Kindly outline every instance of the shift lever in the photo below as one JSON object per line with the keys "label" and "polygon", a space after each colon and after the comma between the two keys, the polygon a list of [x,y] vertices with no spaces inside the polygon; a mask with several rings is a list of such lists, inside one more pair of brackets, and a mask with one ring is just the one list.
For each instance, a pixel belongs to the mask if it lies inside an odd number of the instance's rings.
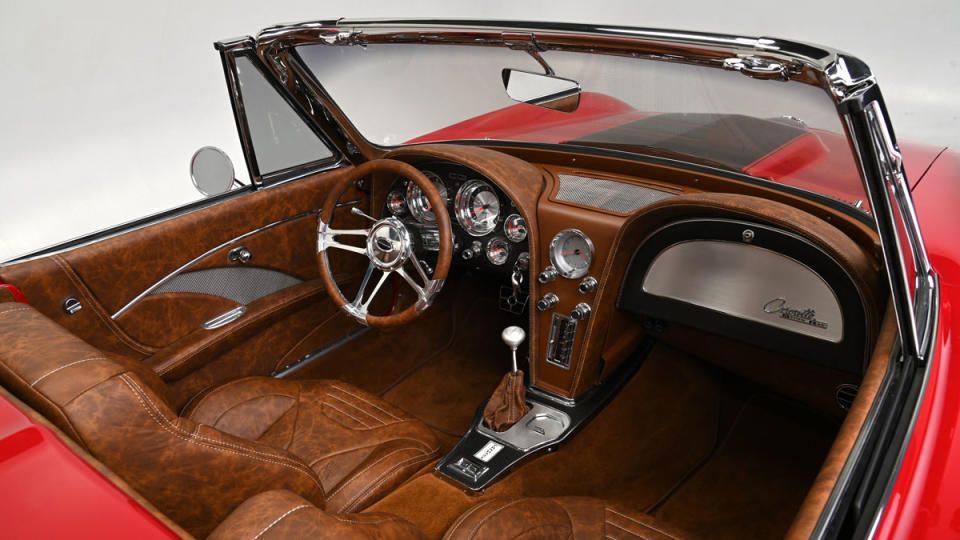
{"label": "shift lever", "polygon": [[504,343],[511,349],[512,355],[512,372],[515,373],[518,371],[517,362],[517,350],[520,344],[525,340],[526,334],[524,330],[518,326],[509,326],[503,330],[501,337]]}
{"label": "shift lever", "polygon": [[484,408],[483,417],[487,426],[496,431],[501,432],[508,429],[522,418],[529,410],[525,400],[524,372],[518,370],[517,361],[517,350],[520,344],[525,340],[526,334],[524,330],[517,326],[511,326],[504,329],[501,334],[502,341],[511,349],[512,357],[512,370],[506,374],[496,388]]}

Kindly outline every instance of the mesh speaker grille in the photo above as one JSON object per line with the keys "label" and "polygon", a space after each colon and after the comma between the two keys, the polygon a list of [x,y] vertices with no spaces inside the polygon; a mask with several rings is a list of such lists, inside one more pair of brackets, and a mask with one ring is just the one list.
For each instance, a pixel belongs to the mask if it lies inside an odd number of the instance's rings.
{"label": "mesh speaker grille", "polygon": [[560,185],[557,195],[557,199],[564,201],[620,213],[629,213],[637,209],[666,198],[674,197],[675,194],[645,187],[622,182],[571,175],[559,174]]}
{"label": "mesh speaker grille", "polygon": [[254,267],[218,267],[179,274],[156,289],[151,294],[179,292],[201,293],[223,297],[244,305],[282,289],[301,283],[299,279],[278,271]]}

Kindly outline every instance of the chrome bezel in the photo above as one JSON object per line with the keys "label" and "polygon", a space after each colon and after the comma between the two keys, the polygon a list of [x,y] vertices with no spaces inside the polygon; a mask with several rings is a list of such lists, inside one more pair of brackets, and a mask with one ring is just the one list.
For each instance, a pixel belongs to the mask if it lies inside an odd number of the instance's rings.
{"label": "chrome bezel", "polygon": [[[507,216],[502,226],[504,234],[508,240],[517,243],[525,241],[528,236],[528,229],[524,218],[519,213],[514,213]],[[521,237],[517,238],[513,238],[508,227],[509,223],[515,219],[517,219],[523,222],[523,232]]]}
{"label": "chrome bezel", "polygon": [[387,196],[386,205],[387,208],[390,213],[395,216],[401,215],[407,209],[407,202],[404,193],[399,189],[394,189],[389,192]]}
{"label": "chrome bezel", "polygon": [[[414,182],[408,180],[406,192],[406,204],[411,214],[418,222],[426,224],[436,222],[436,217],[432,209],[427,208],[429,201],[419,186]],[[425,170],[420,171],[438,188],[445,205],[448,201],[448,192],[446,184],[439,175],[431,171]]]}
{"label": "chrome bezel", "polygon": [[[487,243],[484,249],[484,253],[487,261],[496,266],[503,266],[509,260],[510,252],[510,244],[505,238],[497,236],[498,237],[491,238]],[[502,243],[505,252],[502,261],[498,262],[491,258],[490,253],[490,247],[496,242]]]}
{"label": "chrome bezel", "polygon": [[[549,251],[549,255],[551,263],[561,276],[568,279],[578,279],[586,275],[592,265],[595,247],[590,237],[578,229],[570,228],[572,229],[565,229],[557,233],[550,242]],[[580,236],[585,242],[588,248],[588,265],[582,269],[573,268],[563,260],[559,250],[564,240],[571,236]]]}
{"label": "chrome bezel", "polygon": [[[458,222],[465,231],[470,235],[476,237],[481,237],[491,233],[497,228],[497,222],[500,216],[500,197],[490,184],[481,180],[474,179],[468,181],[461,185],[456,195],[455,210],[455,215]],[[471,221],[469,213],[471,210],[469,204],[475,196],[484,190],[489,191],[495,198],[497,202],[496,216],[489,227],[477,227],[476,223]]]}

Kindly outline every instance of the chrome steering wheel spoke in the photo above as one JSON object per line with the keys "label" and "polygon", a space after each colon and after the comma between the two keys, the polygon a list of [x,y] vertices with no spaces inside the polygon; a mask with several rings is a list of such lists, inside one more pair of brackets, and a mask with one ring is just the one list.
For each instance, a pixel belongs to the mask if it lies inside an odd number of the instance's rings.
{"label": "chrome steering wheel spoke", "polygon": [[416,304],[416,309],[421,312],[431,305],[436,295],[443,286],[444,279],[432,279],[427,276],[422,266],[415,256],[411,253],[409,259],[422,283],[418,283],[402,266],[395,270],[410,286],[416,293],[418,298]]}
{"label": "chrome steering wheel spoke", "polygon": [[389,276],[391,272],[386,270],[381,270],[381,274],[380,278],[364,300],[364,295],[374,271],[379,268],[372,262],[368,267],[363,278],[357,294],[352,302],[345,305],[344,309],[353,316],[362,321],[366,321],[369,307],[379,291]]}
{"label": "chrome steering wheel spoke", "polygon": [[318,253],[326,251],[329,248],[334,248],[367,256],[367,250],[363,247],[350,245],[340,242],[335,238],[338,236],[357,236],[368,237],[370,229],[331,229],[328,224],[321,221],[318,230]]}

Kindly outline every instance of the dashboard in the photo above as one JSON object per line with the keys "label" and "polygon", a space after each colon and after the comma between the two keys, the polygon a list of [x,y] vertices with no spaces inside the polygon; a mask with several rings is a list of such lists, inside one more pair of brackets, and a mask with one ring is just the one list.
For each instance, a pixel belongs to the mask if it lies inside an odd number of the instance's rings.
{"label": "dashboard", "polygon": [[[772,365],[791,374],[816,372],[824,381],[816,396],[793,396],[822,404],[832,400],[833,379],[858,372],[878,325],[878,279],[870,250],[877,238],[874,230],[852,215],[775,190],[706,173],[686,171],[666,166],[537,150],[434,144],[395,149],[387,157],[408,162],[426,175],[442,194],[453,227],[453,265],[499,275],[507,286],[512,276],[521,275],[528,294],[530,385],[564,399],[576,399],[618,370],[648,336],[703,356],[748,377],[767,377]],[[416,255],[435,265],[439,241],[433,211],[420,190],[404,178],[381,178],[376,196],[382,215],[394,215],[406,224],[415,238]],[[791,376],[769,375],[789,389]],[[682,221],[683,227],[666,227]]]}

